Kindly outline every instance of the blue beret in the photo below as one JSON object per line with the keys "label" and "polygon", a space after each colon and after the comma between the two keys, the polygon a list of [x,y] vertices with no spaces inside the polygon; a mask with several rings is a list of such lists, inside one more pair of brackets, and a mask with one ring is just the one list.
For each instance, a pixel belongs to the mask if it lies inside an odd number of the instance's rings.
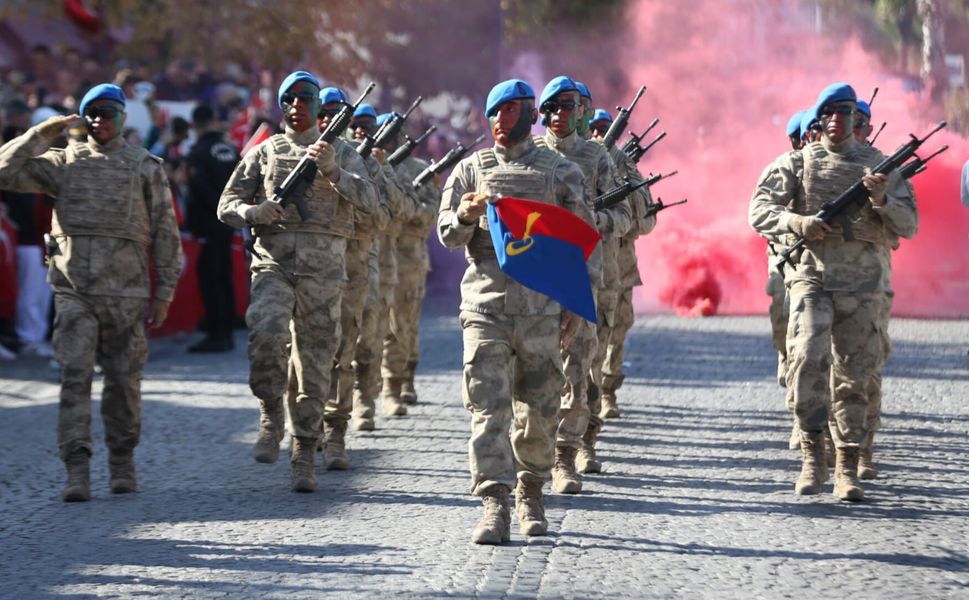
{"label": "blue beret", "polygon": [[123,90],[116,85],[104,83],[92,87],[83,97],[79,106],[79,114],[84,115],[87,105],[91,102],[103,99],[115,101],[123,105],[127,104]]}
{"label": "blue beret", "polygon": [[801,122],[805,111],[798,111],[791,116],[787,124],[786,131],[786,135],[790,137],[796,135],[800,138]]}
{"label": "blue beret", "polygon": [[800,134],[802,139],[804,138],[812,125],[817,122],[817,118],[815,114],[814,108],[802,111],[802,117],[800,123]]}
{"label": "blue beret", "polygon": [[376,126],[381,126],[394,115],[391,111],[386,113],[383,113],[377,116],[376,121]]}
{"label": "blue beret", "polygon": [[604,109],[599,108],[594,111],[594,113],[590,122],[605,121],[612,122],[613,118],[609,112]]}
{"label": "blue beret", "polygon": [[543,104],[559,93],[573,91],[580,92],[574,80],[567,76],[557,76],[548,82],[541,94],[539,102],[540,111]]}
{"label": "blue beret", "polygon": [[857,109],[864,114],[870,119],[872,115],[870,106],[868,102],[860,99],[856,101]]}
{"label": "blue beret", "polygon": [[509,79],[494,86],[488,95],[486,102],[486,107],[485,117],[493,117],[499,106],[504,103],[512,100],[521,99],[535,99],[535,94],[533,88],[525,81],[518,79]]}
{"label": "blue beret", "polygon": [[305,71],[295,71],[287,76],[283,81],[278,90],[277,97],[277,101],[279,108],[282,108],[282,96],[294,85],[300,81],[307,81],[320,89],[321,85],[317,78]]}
{"label": "blue beret", "polygon": [[334,103],[339,103],[348,104],[349,100],[346,94],[342,89],[330,86],[322,89],[319,95],[320,101],[322,105]]}
{"label": "blue beret", "polygon": [[849,84],[843,83],[833,83],[821,91],[815,104],[814,111],[815,118],[819,110],[827,104],[834,102],[849,100],[853,102],[857,102],[857,97],[855,91]]}
{"label": "blue beret", "polygon": [[375,108],[371,105],[366,103],[362,103],[354,112],[353,117],[357,118],[369,116],[375,119],[377,118],[377,114]]}
{"label": "blue beret", "polygon": [[575,84],[581,95],[579,96],[587,98],[591,101],[592,99],[591,93],[588,88],[584,83],[576,81]]}

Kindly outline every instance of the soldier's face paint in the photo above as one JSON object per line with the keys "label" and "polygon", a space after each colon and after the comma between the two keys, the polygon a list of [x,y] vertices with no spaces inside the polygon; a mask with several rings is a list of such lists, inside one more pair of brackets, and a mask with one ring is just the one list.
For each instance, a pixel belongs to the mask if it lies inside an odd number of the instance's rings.
{"label": "soldier's face paint", "polygon": [[372,117],[366,116],[353,119],[349,128],[352,140],[363,141],[368,135],[372,136],[377,131],[376,120]]}
{"label": "soldier's face paint", "polygon": [[585,97],[580,97],[580,114],[578,123],[576,129],[578,133],[581,137],[587,137],[590,130],[590,122],[594,112],[591,104],[591,100]]}
{"label": "soldier's face paint", "polygon": [[494,140],[500,145],[506,147],[511,147],[521,142],[530,134],[531,126],[535,121],[536,116],[532,102],[528,100],[511,100],[500,105],[495,115],[489,118]]}
{"label": "soldier's face paint", "polygon": [[126,114],[121,104],[111,100],[103,99],[93,101],[86,107],[84,118],[89,134],[94,140],[103,145],[121,135],[126,118]]}
{"label": "soldier's face paint", "polygon": [[307,81],[298,81],[283,94],[283,112],[286,123],[296,131],[301,132],[305,131],[315,124],[320,107],[319,88]]}
{"label": "soldier's face paint", "polygon": [[340,111],[343,106],[339,103],[328,103],[320,108],[317,118],[317,128],[322,133],[332,120]]}
{"label": "soldier's face paint", "polygon": [[578,92],[561,92],[543,104],[542,109],[548,129],[557,137],[566,137],[576,130],[580,112]]}
{"label": "soldier's face paint", "polygon": [[818,115],[824,133],[831,141],[836,143],[844,141],[849,136],[853,134],[853,119],[856,105],[854,101],[848,100],[843,101],[832,102],[825,105],[819,110]]}

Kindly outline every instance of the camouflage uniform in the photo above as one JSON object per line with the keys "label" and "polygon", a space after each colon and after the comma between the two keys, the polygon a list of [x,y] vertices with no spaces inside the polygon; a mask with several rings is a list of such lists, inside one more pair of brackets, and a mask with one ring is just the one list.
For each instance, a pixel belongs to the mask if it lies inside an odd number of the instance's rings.
{"label": "camouflage uniform", "polygon": [[[632,226],[626,234],[615,240],[618,276],[615,286],[611,288],[617,300],[613,318],[600,328],[606,330],[600,332],[601,348],[595,362],[594,377],[599,373],[596,383],[599,387],[601,394],[611,396],[614,400],[616,392],[623,382],[624,376],[622,369],[625,339],[634,322],[634,313],[632,301],[633,287],[642,285],[634,244],[639,237],[650,233],[656,225],[656,215],[646,216],[646,210],[653,203],[648,187],[642,187],[630,196],[629,203],[632,213]],[[610,151],[619,179],[628,177],[633,184],[640,183],[643,179],[634,162],[615,145]]]}
{"label": "camouflage uniform", "polygon": [[[355,377],[353,361],[362,327],[365,304],[369,286],[369,258],[377,236],[401,210],[402,191],[398,188],[395,177],[389,165],[382,165],[371,155],[364,160],[368,171],[376,186],[379,203],[378,210],[370,215],[355,211],[353,236],[348,240],[346,260],[348,282],[344,292],[341,310],[341,328],[342,334],[335,359],[331,389],[325,408],[325,419],[348,421],[351,415],[353,386]],[[349,144],[343,144],[350,152],[357,153]]]}
{"label": "camouflage uniform", "polygon": [[[382,366],[382,372],[385,384],[394,387],[404,385],[413,390],[414,377],[419,357],[419,323],[427,274],[430,268],[427,240],[434,226],[441,197],[441,191],[434,185],[424,185],[414,193],[419,202],[417,214],[403,224],[397,245],[397,260],[408,267],[399,271],[399,281],[395,296],[395,303],[391,312],[390,333],[385,339]],[[404,186],[411,187],[412,180],[430,164],[425,161],[410,156],[398,166]]]}
{"label": "camouflage uniform", "polygon": [[[563,353],[564,370],[567,382],[562,394],[560,420],[556,444],[563,447],[580,448],[591,418],[588,380],[597,352],[597,326],[583,319],[570,345]],[[582,139],[574,130],[569,136],[559,138],[551,132],[536,140],[537,145],[554,150],[580,167],[584,176],[584,196],[587,207],[591,210],[596,197],[618,186],[611,158],[605,148],[600,144]],[[631,212],[628,201],[624,200],[612,208],[596,213],[597,227],[604,241],[596,251],[601,265],[601,277],[595,280],[598,313],[611,320],[615,304],[606,290],[618,280],[618,264],[615,243],[606,244],[605,240],[619,237],[628,232],[631,226]],[[598,396],[594,394],[594,402],[598,402]],[[605,307],[602,299],[606,295]]]}
{"label": "camouflage uniform", "polygon": [[103,146],[92,140],[63,149],[52,149],[35,128],[0,148],[0,188],[19,192],[42,193],[55,198],[51,233],[58,247],[50,261],[48,280],[54,289],[56,315],[53,334],[54,355],[60,366],[61,386],[58,425],[58,442],[62,459],[81,453],[92,454],[90,396],[95,361],[103,368],[104,386],[101,409],[109,451],[130,453],[139,442],[142,368],[148,356],[144,325],[146,302],[152,296],[149,275],[149,251],[156,276],[154,298],[167,302],[172,301],[181,265],[181,242],[176,223],[168,184],[160,159],[118,137]]}
{"label": "camouflage uniform", "polygon": [[[891,290],[890,253],[895,236],[911,237],[917,229],[917,209],[911,192],[892,177],[883,207],[873,207],[868,201],[850,220],[852,240],[845,240],[842,225],[835,224],[823,240],[807,242],[794,267],[786,267],[785,276],[790,298],[790,317],[787,335],[788,370],[787,385],[793,393],[796,417],[802,432],[822,432],[830,407],[837,427],[831,427],[836,448],[859,448],[868,432],[869,385],[885,358],[885,302]],[[884,156],[879,151],[852,138],[836,144],[827,139],[807,145],[802,151],[782,155],[761,177],[750,204],[749,222],[762,235],[775,236],[789,234],[792,214],[810,215],[857,181]]]}
{"label": "camouflage uniform", "polygon": [[413,215],[417,203],[412,186],[403,182],[398,169],[388,166],[388,177],[392,174],[396,188],[400,193],[401,212],[388,225],[378,238],[377,251],[378,284],[375,293],[369,293],[364,307],[363,320],[355,356],[356,368],[356,380],[353,401],[353,413],[360,417],[373,418],[375,399],[381,384],[381,363],[384,341],[390,329],[390,310],[393,305],[397,286],[399,282],[397,248],[397,241],[404,221]]}
{"label": "camouflage uniform", "polygon": [[[553,203],[569,210],[591,224],[594,218],[583,198],[582,175],[579,169],[556,153],[539,148],[528,138],[509,150],[500,146],[480,151],[459,163],[445,185],[438,222],[438,235],[445,247],[465,247],[469,265],[462,282],[461,323],[464,335],[464,365],[463,402],[472,414],[472,430],[469,446],[472,495],[483,496],[494,486],[516,487],[516,477],[545,481],[550,479],[563,378],[560,350],[561,305],[544,295],[531,290],[506,277],[498,265],[484,214],[475,225],[463,225],[458,221],[456,211],[463,193],[471,192],[508,195]],[[590,264],[591,277],[599,279],[598,265]]]}
{"label": "camouflage uniform", "polygon": [[[295,205],[288,205],[284,218],[270,225],[256,225],[255,255],[252,262],[251,300],[246,316],[249,332],[250,386],[254,395],[272,408],[281,405],[288,378],[287,364],[291,355],[297,384],[297,395],[291,415],[291,434],[300,438],[319,438],[325,402],[330,386],[330,373],[340,337],[341,300],[346,281],[345,258],[348,237],[352,237],[354,208],[369,215],[377,208],[376,194],[366,168],[358,155],[342,150],[343,142],[338,140],[332,144],[340,161],[340,180],[334,184],[318,173],[305,199],[313,216],[304,221],[300,218]],[[247,226],[246,213],[271,195],[320,135],[314,127],[299,133],[288,127],[284,134],[276,134],[247,154],[237,167],[220,200],[218,211],[219,219],[232,227]]]}

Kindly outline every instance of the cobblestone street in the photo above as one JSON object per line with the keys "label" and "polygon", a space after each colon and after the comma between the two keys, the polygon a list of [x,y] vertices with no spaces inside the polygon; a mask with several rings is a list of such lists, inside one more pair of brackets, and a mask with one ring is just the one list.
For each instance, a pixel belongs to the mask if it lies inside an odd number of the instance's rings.
{"label": "cobblestone street", "polygon": [[0,589],[5,598],[154,596],[203,598],[432,597],[642,598],[647,597],[767,597],[916,598],[969,597],[969,321],[893,320],[894,351],[885,371],[883,428],[876,437],[877,480],[865,483],[865,503],[838,503],[827,483],[821,496],[799,498],[792,493],[800,456],[786,447],[791,422],[777,385],[767,317],[684,319],[669,316],[640,318],[627,344],[628,378],[619,395],[623,418],[607,421],[599,446],[605,472],[586,477],[584,491],[576,496],[547,495],[551,535],[525,540],[514,525],[511,544],[495,548],[468,543],[481,503],[469,495],[466,442],[471,422],[460,401],[461,336],[455,315],[425,317],[418,382],[420,402],[404,419],[379,418],[377,432],[350,434],[351,471],[326,473],[319,465],[320,492],[300,495],[290,491],[288,452],[274,465],[256,464],[249,453],[257,431],[257,404],[248,391],[244,332],[238,332],[232,354],[188,355],[188,338],[155,340],[145,374],[142,441],[136,452],[140,492],[121,496],[110,495],[98,401],[93,405],[95,445],[91,502],[65,505],[59,497],[65,474],[56,453],[57,373],[39,360],[0,361]]}

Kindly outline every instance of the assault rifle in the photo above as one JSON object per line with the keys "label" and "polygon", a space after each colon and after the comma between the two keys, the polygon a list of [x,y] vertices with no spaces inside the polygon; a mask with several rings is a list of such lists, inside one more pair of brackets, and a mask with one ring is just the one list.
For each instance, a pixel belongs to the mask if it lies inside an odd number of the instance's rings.
{"label": "assault rifle", "polygon": [[638,164],[643,155],[649,151],[653,146],[668,134],[664,131],[655,137],[650,143],[645,146],[641,146],[638,139],[633,141],[630,150],[626,152],[627,155],[633,162]]}
{"label": "assault rifle", "polygon": [[602,143],[607,149],[611,149],[615,143],[625,130],[632,112],[639,100],[646,90],[646,86],[641,86],[627,109],[617,105],[617,114],[604,137]]}
{"label": "assault rifle", "polygon": [[364,158],[369,157],[374,147],[383,147],[389,141],[395,140],[405,124],[406,120],[422,101],[422,97],[418,96],[412,103],[403,115],[395,112],[383,123],[373,136],[367,136],[364,140],[357,148],[358,153]]}
{"label": "assault rifle", "polygon": [[453,167],[465,157],[476,146],[484,140],[486,136],[483,134],[466,147],[460,141],[457,146],[448,151],[446,155],[426,168],[419,174],[415,178],[412,183],[415,189],[420,187],[437,175]]}
{"label": "assault rifle", "polygon": [[[911,140],[897,149],[894,153],[881,161],[871,170],[872,174],[888,174],[899,168],[901,176],[911,176],[925,169],[925,162],[944,151],[947,147],[942,148],[925,159],[918,157],[915,152],[927,139],[946,126],[946,122],[942,121],[931,131],[921,139],[910,133]],[[829,225],[836,219],[841,219],[860,209],[868,199],[868,190],[860,179],[833,201],[825,203],[814,216]],[[804,238],[799,238],[795,243],[780,253],[781,257],[777,264],[778,270],[783,274],[784,263],[791,263],[791,255],[803,247],[806,242]],[[846,220],[843,228],[845,240],[854,239]],[[907,162],[914,156],[914,161]]]}
{"label": "assault rifle", "polygon": [[886,126],[888,122],[883,122],[873,137],[868,141],[868,145],[872,146]]}
{"label": "assault rifle", "polygon": [[630,138],[621,148],[624,153],[628,155],[633,148],[639,145],[640,141],[660,122],[658,117],[653,119],[653,120],[642,134],[636,135],[633,131]]}
{"label": "assault rifle", "polygon": [[655,215],[659,212],[673,206],[679,205],[687,203],[687,199],[683,199],[674,203],[664,204],[662,200],[659,198],[648,207],[645,216],[647,217]]}
{"label": "assault rifle", "polygon": [[675,175],[679,171],[673,171],[666,174],[661,174],[651,175],[643,181],[635,184],[630,181],[628,177],[624,177],[624,183],[604,193],[595,199],[594,204],[594,210],[599,211],[607,209],[618,204],[635,191],[643,187],[650,186],[662,179]]}
{"label": "assault rifle", "polygon": [[430,136],[437,128],[432,124],[424,133],[415,140],[405,135],[405,142],[398,147],[387,159],[391,166],[396,166],[410,156],[414,149]]}
{"label": "assault rifle", "polygon": [[[306,220],[312,216],[305,200],[305,192],[312,185],[318,171],[316,163],[305,154],[293,170],[289,173],[283,183],[274,189],[273,196],[270,201],[280,204],[284,208],[291,204],[296,204],[301,219]],[[330,144],[341,135],[349,125],[354,111],[375,86],[372,81],[354,104],[344,104],[340,110],[331,120],[316,142],[324,141]]]}

